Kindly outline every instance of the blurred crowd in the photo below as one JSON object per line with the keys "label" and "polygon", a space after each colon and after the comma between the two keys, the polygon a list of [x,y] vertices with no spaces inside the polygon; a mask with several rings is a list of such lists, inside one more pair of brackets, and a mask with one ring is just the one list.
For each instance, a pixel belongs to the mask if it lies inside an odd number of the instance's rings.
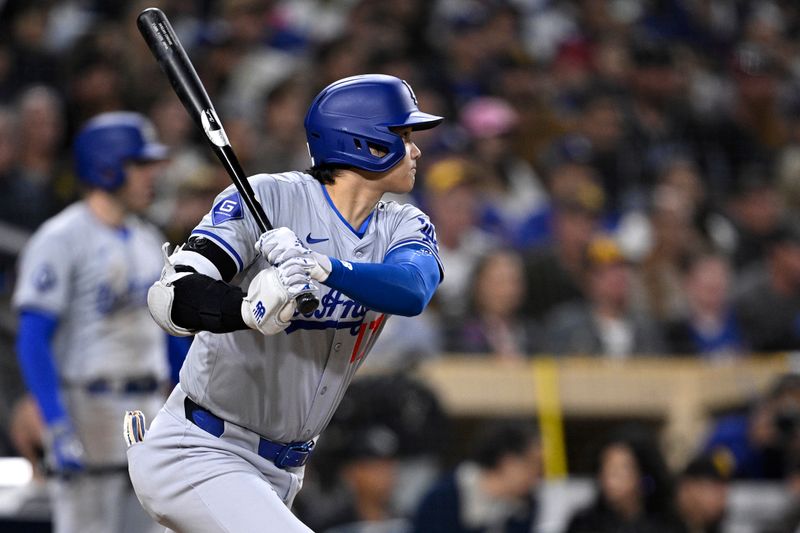
{"label": "blurred crowd", "polygon": [[[356,382],[320,442],[319,455],[309,468],[294,511],[315,531],[333,533],[718,533],[723,532],[796,533],[800,527],[800,396],[800,376],[781,376],[748,412],[723,418],[685,464],[676,469],[668,466],[655,433],[644,425],[629,423],[613,426],[588,440],[589,470],[581,473],[588,481],[584,491],[579,484],[568,485],[559,493],[545,483],[543,472],[543,445],[534,420],[511,418],[480,424],[475,428],[454,433],[434,395],[422,385],[402,376],[371,376]],[[733,495],[735,484],[740,487],[740,498]],[[749,500],[750,510],[742,506],[741,500]]]}
{"label": "blurred crowd", "polygon": [[[433,218],[446,274],[433,306],[418,322],[426,333],[411,341],[387,334],[385,361],[405,360],[404,354],[483,353],[510,360],[540,353],[580,353],[622,358],[638,354],[677,354],[716,358],[800,348],[800,240],[795,211],[800,199],[800,72],[797,34],[800,7],[790,1],[653,0],[297,1],[237,0],[215,1],[164,0],[160,6],[169,15],[221,115],[244,168],[250,173],[308,168],[302,117],[312,96],[331,81],[357,73],[383,71],[410,81],[423,107],[448,118],[444,127],[416,136],[423,153],[415,192],[399,200],[417,203]],[[31,230],[77,195],[68,149],[72,132],[89,117],[106,110],[133,109],[147,113],[172,152],[151,216],[175,242],[181,241],[228,181],[220,165],[214,162],[137,31],[134,17],[151,2],[6,1],[0,50],[0,221],[14,229]],[[13,245],[7,247],[5,286],[13,285]],[[396,319],[394,329],[401,332],[408,324]]]}
{"label": "blurred crowd", "polygon": [[[310,167],[302,118],[313,95],[336,78],[370,72],[393,74],[410,82],[423,109],[447,117],[443,127],[414,134],[422,152],[415,190],[401,201],[419,204],[433,219],[446,276],[431,306],[420,317],[391,319],[368,364],[403,369],[425,358],[455,353],[495,358],[506,363],[546,354],[581,354],[623,359],[639,355],[699,357],[719,362],[751,354],[800,350],[800,3],[793,0],[176,0],[113,2],[95,0],[8,0],[0,3],[0,291],[5,300],[13,287],[16,256],[30,231],[80,195],[70,159],[71,136],[87,118],[106,111],[129,109],[147,114],[171,151],[150,216],[174,243],[182,242],[229,181],[180,104],[136,29],[136,14],[154,4],[167,13],[211,95],[245,171],[252,174]],[[598,456],[598,483],[610,492],[570,523],[570,531],[589,531],[584,524],[626,516],[665,510],[655,469],[647,492],[617,506],[614,491],[626,492],[607,472],[661,468],[639,454],[638,444],[621,437]],[[741,417],[721,422],[706,451],[677,481],[675,505],[692,507],[697,483],[726,483],[728,478],[711,444],[757,434],[760,407]],[[468,486],[500,460],[479,454],[474,464],[441,485],[438,498],[452,498],[445,492]],[[763,457],[746,477],[788,477],[800,464],[774,472]],[[525,516],[529,506],[488,506],[487,516]],[[20,385],[3,369],[0,386],[12,399]],[[4,304],[0,319],[3,339],[13,337],[13,323]],[[355,468],[344,477],[354,483],[372,478]],[[505,440],[490,449],[502,459]],[[728,446],[730,453],[750,457],[747,450]],[[396,445],[383,435],[384,451]],[[794,392],[787,405],[800,409]]]}

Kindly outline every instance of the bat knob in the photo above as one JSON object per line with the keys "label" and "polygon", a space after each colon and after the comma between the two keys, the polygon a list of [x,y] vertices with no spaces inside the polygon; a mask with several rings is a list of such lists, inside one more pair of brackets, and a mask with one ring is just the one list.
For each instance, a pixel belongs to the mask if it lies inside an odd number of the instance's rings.
{"label": "bat knob", "polygon": [[297,308],[301,314],[306,314],[310,313],[316,309],[319,305],[319,301],[315,295],[308,293],[304,293],[297,296],[296,301]]}

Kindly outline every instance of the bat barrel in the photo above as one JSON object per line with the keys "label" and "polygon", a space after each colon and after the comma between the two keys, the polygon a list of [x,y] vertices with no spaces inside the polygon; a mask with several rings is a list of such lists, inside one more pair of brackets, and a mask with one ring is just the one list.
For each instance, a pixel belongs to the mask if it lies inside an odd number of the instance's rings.
{"label": "bat barrel", "polygon": [[[202,115],[205,110],[213,110],[213,106],[193,66],[165,14],[159,8],[149,8],[140,13],[137,19],[137,25],[140,31],[154,56],[167,76],[174,90],[197,124],[203,128]],[[219,124],[218,118],[214,123]]]}

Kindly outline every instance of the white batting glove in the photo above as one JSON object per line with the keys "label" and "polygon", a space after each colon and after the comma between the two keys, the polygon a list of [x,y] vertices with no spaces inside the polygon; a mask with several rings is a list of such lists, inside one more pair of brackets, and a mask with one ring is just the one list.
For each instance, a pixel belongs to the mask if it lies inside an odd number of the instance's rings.
{"label": "white batting glove", "polygon": [[313,279],[321,283],[327,280],[332,270],[332,264],[329,257],[319,253],[309,250],[307,254],[291,259],[298,262],[308,274]]}
{"label": "white batting glove", "polygon": [[306,254],[311,251],[305,247],[293,231],[285,227],[281,227],[263,233],[255,244],[255,248],[271,265],[278,265],[292,258]]}
{"label": "white batting glove", "polygon": [[247,296],[243,299],[241,311],[245,324],[252,329],[258,330],[265,335],[273,335],[282,331],[288,326],[296,308],[295,298],[302,293],[312,293],[318,295],[319,289],[310,278],[307,272],[295,261],[288,261],[279,266],[265,269],[258,273],[249,286]]}

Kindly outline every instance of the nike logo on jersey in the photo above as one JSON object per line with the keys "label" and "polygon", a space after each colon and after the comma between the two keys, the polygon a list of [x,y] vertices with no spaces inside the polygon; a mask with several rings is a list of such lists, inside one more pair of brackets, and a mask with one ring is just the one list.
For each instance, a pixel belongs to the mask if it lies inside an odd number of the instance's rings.
{"label": "nike logo on jersey", "polygon": [[329,238],[313,238],[310,233],[306,236],[306,240],[308,244],[312,244],[324,242],[329,240]]}

